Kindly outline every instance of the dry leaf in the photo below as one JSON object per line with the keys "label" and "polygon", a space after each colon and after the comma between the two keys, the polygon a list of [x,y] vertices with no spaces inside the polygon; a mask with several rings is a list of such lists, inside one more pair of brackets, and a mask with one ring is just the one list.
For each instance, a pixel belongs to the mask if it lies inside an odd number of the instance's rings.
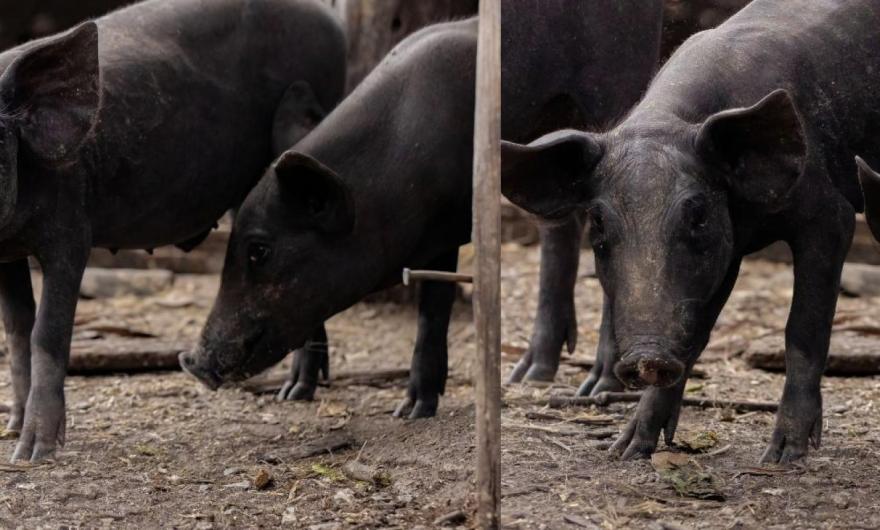
{"label": "dry leaf", "polygon": [[652,455],[651,463],[662,479],[670,484],[679,495],[689,497],[706,500],[725,500],[724,494],[720,490],[714,477],[686,455],[681,453],[660,452]]}

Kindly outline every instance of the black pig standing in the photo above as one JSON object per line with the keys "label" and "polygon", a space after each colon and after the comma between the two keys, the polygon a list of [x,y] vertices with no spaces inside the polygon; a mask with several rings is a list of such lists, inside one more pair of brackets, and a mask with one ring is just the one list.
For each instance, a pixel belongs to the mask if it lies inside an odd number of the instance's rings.
{"label": "black pig standing", "polygon": [[671,58],[628,119],[606,134],[561,131],[528,145],[503,145],[503,187],[508,198],[531,211],[550,217],[586,205],[592,220],[590,235],[596,254],[598,273],[610,303],[611,324],[602,337],[617,349],[616,375],[631,386],[647,386],[635,415],[612,449],[626,458],[647,456],[655,450],[661,429],[671,444],[677,424],[686,377],[708,340],[712,328],[736,280],[742,257],[780,239],[790,245],[794,261],[794,295],[786,333],[786,380],[774,431],[763,461],[788,463],[806,455],[809,442],[819,446],[822,423],[821,376],[824,370],[843,262],[851,242],[855,213],[864,209],[854,159],[859,153],[872,165],[880,160],[880,6],[877,0],[757,0],[720,27],[694,36]]}
{"label": "black pig standing", "polygon": [[[330,109],[342,95],[345,75],[345,44],[342,30],[327,8],[311,0],[151,0],[114,13],[60,35],[28,43],[0,55],[0,190],[0,296],[11,358],[14,401],[7,430],[21,432],[13,458],[37,461],[53,458],[56,442],[63,442],[65,430],[64,383],[79,285],[91,247],[146,248],[177,243],[189,248],[203,238],[225,211],[241,201],[273,158],[273,124],[277,119],[289,125],[274,142],[288,145],[309,128],[318,107]],[[26,257],[35,256],[45,276],[37,317]]]}
{"label": "black pig standing", "polygon": [[[279,159],[245,201],[233,228],[219,295],[196,351],[181,356],[182,366],[213,387],[252,375],[280,361],[289,350],[300,346],[321,322],[372,292],[399,283],[402,267],[456,270],[459,246],[469,241],[471,228],[471,178],[477,19],[429,26],[400,43],[347,99],[298,145]],[[519,140],[572,123],[575,115],[587,126],[598,129],[624,114],[646,87],[658,59],[662,10],[661,0],[544,1],[522,0],[505,2],[502,17],[503,136]],[[434,416],[447,377],[447,332],[455,286],[427,281],[422,285],[417,335],[408,393],[394,414],[413,418]],[[575,333],[572,298],[582,223],[576,214],[545,236],[543,291],[537,334],[542,352],[531,361],[555,371],[562,342]],[[295,385],[282,391],[297,397],[312,396],[321,360],[296,364]]]}

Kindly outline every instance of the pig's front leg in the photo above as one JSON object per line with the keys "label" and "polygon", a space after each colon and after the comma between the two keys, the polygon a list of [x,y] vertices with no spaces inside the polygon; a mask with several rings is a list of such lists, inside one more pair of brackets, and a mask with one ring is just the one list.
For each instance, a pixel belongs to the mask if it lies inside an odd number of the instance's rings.
{"label": "pig's front leg", "polygon": [[7,348],[10,354],[13,400],[9,420],[6,428],[8,432],[20,433],[22,427],[26,402],[30,391],[31,349],[31,335],[34,324],[35,308],[29,266],[27,260],[20,260],[15,262],[0,264],[0,302],[7,340]]}
{"label": "pig's front leg", "polygon": [[293,353],[293,363],[289,379],[285,382],[277,397],[278,400],[302,400],[309,401],[313,400],[320,376],[322,375],[325,381],[329,379],[329,366],[328,339],[325,326],[321,325],[304,346]]}
{"label": "pig's front leg", "polygon": [[563,223],[540,226],[541,248],[539,299],[534,328],[528,350],[517,364],[508,379],[509,384],[524,380],[553,381],[559,366],[561,350],[565,342],[570,354],[575,349],[577,337],[577,327],[574,297],[585,218],[579,213],[573,215]]}
{"label": "pig's front leg", "polygon": [[820,446],[822,423],[822,401],[820,383],[825,366],[838,295],[842,267],[851,242],[854,226],[854,215],[849,205],[844,205],[839,213],[818,215],[826,224],[810,229],[801,229],[799,238],[791,242],[794,267],[794,286],[792,306],[785,332],[786,379],[775,426],[769,446],[761,458],[762,462],[789,463],[806,456],[810,442],[816,448]]}
{"label": "pig's front leg", "polygon": [[577,390],[577,396],[595,395],[601,392],[615,392],[623,389],[623,385],[617,378],[613,370],[615,364],[619,356],[613,328],[612,306],[606,295],[603,301],[603,310],[599,336],[599,341],[597,349],[596,362],[587,378]]}
{"label": "pig's front leg", "polygon": [[[449,282],[426,281],[421,284],[419,296],[419,311],[418,332],[411,365],[410,378],[407,395],[393,412],[395,417],[407,417],[411,419],[435,416],[439,401],[439,396],[444,393],[448,370],[448,348],[447,337],[450,318],[456,290],[456,284]],[[458,249],[442,256],[428,266],[434,270],[453,272],[457,269]]]}
{"label": "pig's front leg", "polygon": [[71,337],[80,283],[88,256],[89,244],[76,248],[59,249],[56,244],[49,256],[38,256],[44,275],[42,294],[31,339],[31,385],[26,405],[22,430],[12,460],[29,460],[34,463],[54,459],[56,444],[63,444],[65,433],[65,411],[64,384],[69,357]]}
{"label": "pig's front leg", "polygon": [[699,355],[708,343],[712,329],[735,284],[741,264],[741,259],[735,259],[729,268],[725,278],[712,298],[693,325],[697,327],[694,334],[695,340],[692,357],[686,360],[686,370],[681,380],[671,387],[665,388],[650,387],[645,390],[639,402],[634,416],[608,451],[620,455],[622,459],[647,458],[655,451],[662,430],[667,446],[672,444],[678,423],[684,389],[691,370]]}

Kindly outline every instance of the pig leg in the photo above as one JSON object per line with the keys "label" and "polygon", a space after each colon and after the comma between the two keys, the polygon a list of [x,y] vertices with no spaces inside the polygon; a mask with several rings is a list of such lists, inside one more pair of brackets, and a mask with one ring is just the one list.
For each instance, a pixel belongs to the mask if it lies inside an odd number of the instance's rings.
{"label": "pig leg", "polygon": [[613,328],[613,321],[611,304],[606,295],[603,302],[603,310],[596,359],[596,363],[591,370],[589,375],[576,392],[578,396],[594,395],[606,391],[613,392],[622,390],[623,386],[614,373],[613,368],[619,356]]}
{"label": "pig leg", "polygon": [[34,325],[35,309],[29,266],[26,259],[0,265],[0,303],[7,339],[7,348],[10,354],[13,395],[13,402],[6,430],[10,432],[19,433],[22,427],[26,401],[30,390],[31,350],[31,333]]}
{"label": "pig leg", "polygon": [[321,325],[304,346],[293,353],[293,362],[290,377],[284,384],[277,397],[278,400],[302,400],[309,401],[313,400],[319,379],[319,375],[323,374],[324,381],[329,379],[329,367],[328,340],[325,326]]}
{"label": "pig leg", "polygon": [[810,444],[817,449],[821,441],[822,415],[822,402],[820,382],[825,366],[838,295],[842,267],[851,242],[854,228],[854,216],[851,208],[847,205],[840,209],[849,211],[816,216],[816,219],[833,220],[831,226],[818,227],[814,230],[802,230],[799,237],[791,243],[794,267],[794,287],[792,305],[786,328],[786,379],[775,426],[769,446],[761,458],[762,462],[789,463],[804,457]]}
{"label": "pig leg", "polygon": [[735,260],[729,269],[726,278],[706,308],[704,319],[694,324],[698,326],[697,341],[693,349],[694,353],[687,363],[684,377],[676,384],[667,388],[649,387],[644,391],[636,409],[635,414],[609,451],[620,455],[622,459],[647,458],[655,451],[662,430],[664,434],[664,439],[668,446],[672,444],[677,427],[685,385],[691,369],[708,342],[713,327],[732,290],[738,276],[741,260]]}
{"label": "pig leg", "polygon": [[528,350],[517,364],[508,379],[509,384],[523,380],[552,381],[558,369],[562,347],[565,342],[569,353],[574,351],[577,338],[577,327],[574,300],[574,293],[585,221],[583,214],[575,214],[562,223],[540,227],[541,243],[541,259],[539,299],[534,328]]}
{"label": "pig leg", "polygon": [[[421,284],[419,307],[418,333],[411,366],[409,386],[407,396],[398,406],[394,412],[395,417],[407,416],[411,419],[435,416],[440,396],[444,393],[448,370],[448,351],[447,336],[453,302],[455,297],[456,287],[455,283],[426,281]],[[458,251],[457,249],[433,261],[428,267],[438,270],[453,272],[457,269]]]}
{"label": "pig leg", "polygon": [[28,460],[35,463],[53,459],[57,443],[63,445],[65,433],[65,413],[64,382],[68,363],[72,330],[80,283],[88,256],[89,246],[85,245],[62,253],[55,253],[46,259],[40,259],[44,275],[43,290],[31,339],[31,385],[27,401],[21,434],[13,456],[13,461]]}

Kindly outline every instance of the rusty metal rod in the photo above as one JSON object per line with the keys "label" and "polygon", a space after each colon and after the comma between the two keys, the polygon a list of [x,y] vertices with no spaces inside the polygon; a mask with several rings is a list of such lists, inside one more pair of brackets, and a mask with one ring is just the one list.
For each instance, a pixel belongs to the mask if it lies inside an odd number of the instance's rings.
{"label": "rusty metal rod", "polygon": [[473,283],[473,276],[466,274],[427,270],[412,270],[404,267],[402,275],[402,281],[405,286],[411,285],[411,283],[419,281],[438,281],[460,283]]}

